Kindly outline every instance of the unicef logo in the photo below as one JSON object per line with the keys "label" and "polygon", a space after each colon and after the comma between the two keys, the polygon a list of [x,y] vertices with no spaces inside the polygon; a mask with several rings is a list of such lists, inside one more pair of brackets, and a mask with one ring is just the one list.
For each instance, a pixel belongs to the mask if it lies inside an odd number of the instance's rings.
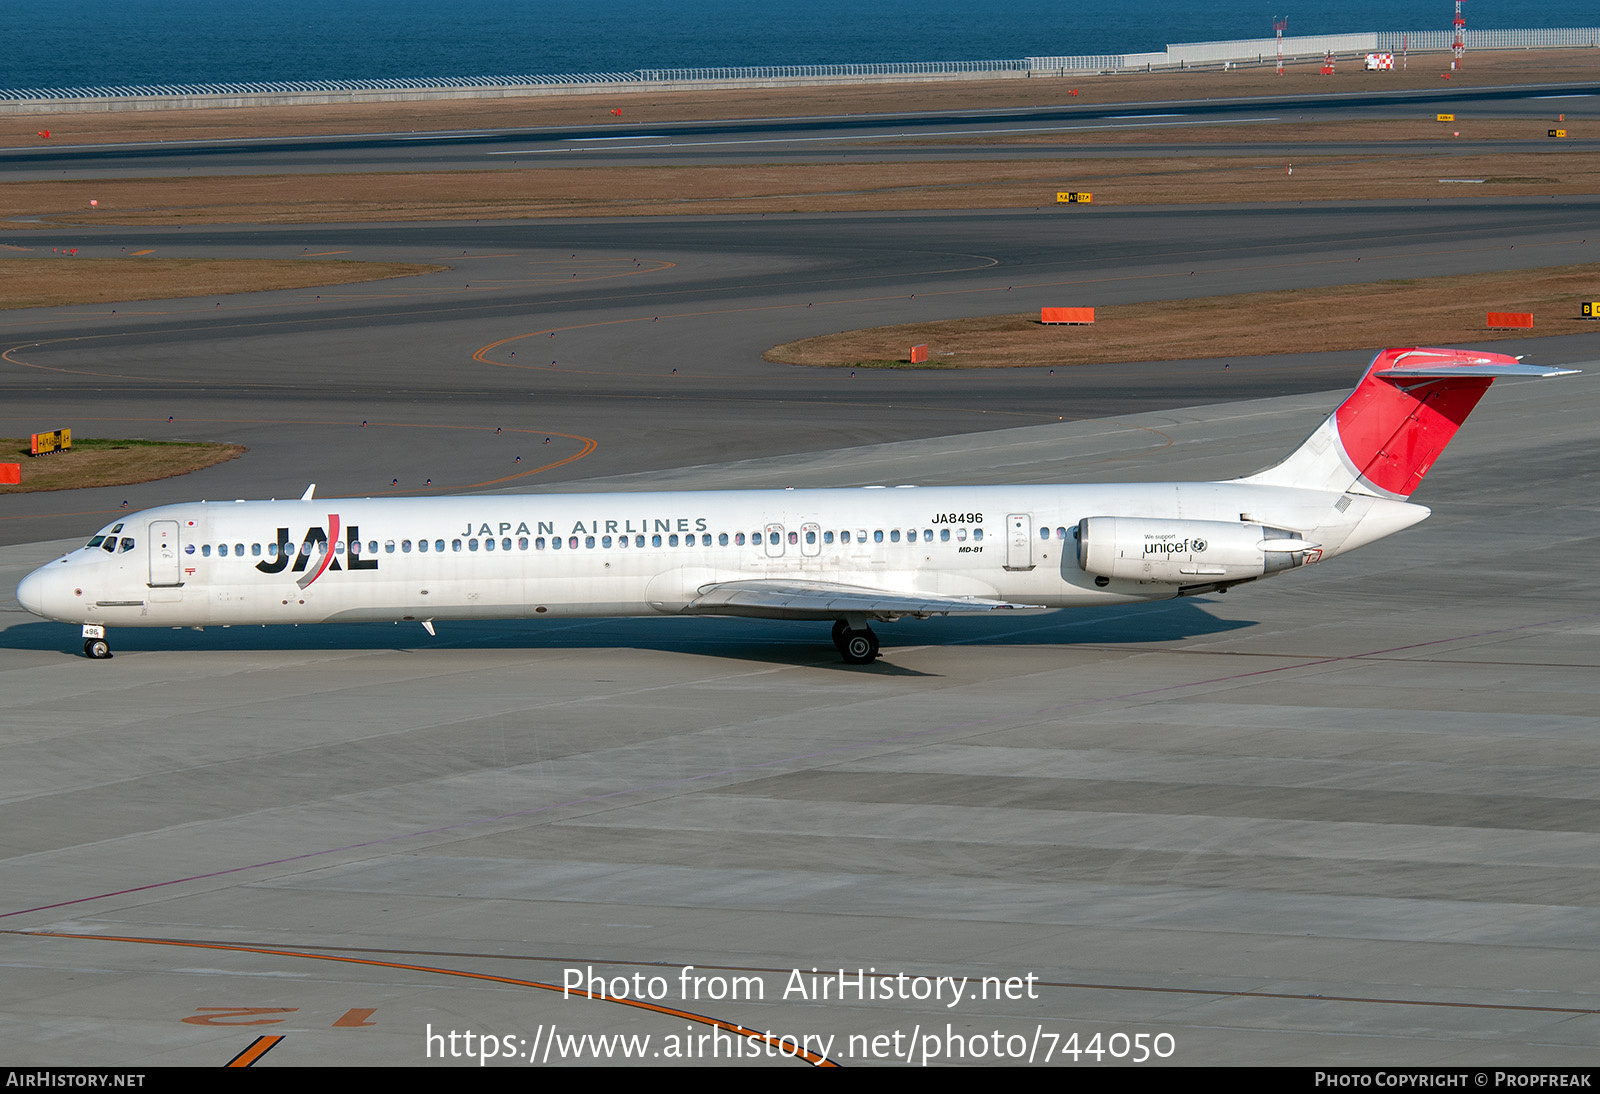
{"label": "unicef logo", "polygon": [[1208,545],[1206,540],[1202,538],[1197,538],[1192,541],[1192,550],[1196,553],[1201,553],[1205,551]]}

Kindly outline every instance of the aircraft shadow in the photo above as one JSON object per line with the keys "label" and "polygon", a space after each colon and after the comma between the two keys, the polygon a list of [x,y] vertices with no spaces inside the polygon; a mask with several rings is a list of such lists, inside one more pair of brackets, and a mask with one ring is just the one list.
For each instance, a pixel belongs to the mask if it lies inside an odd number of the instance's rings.
{"label": "aircraft shadow", "polygon": [[[929,675],[894,664],[898,646],[1062,646],[1137,643],[1164,644],[1251,627],[1255,621],[1216,618],[1198,598],[1097,609],[997,613],[981,617],[955,617],[874,625],[883,645],[883,658],[868,667],[842,664],[828,639],[828,623],[708,617],[684,618],[443,621],[436,624],[438,635],[430,638],[418,624],[333,624],[188,628],[111,628],[112,653],[136,653],[429,651],[462,649],[535,651],[627,649],[695,654],[748,662],[803,665],[885,675]],[[0,649],[51,651],[81,658],[82,640],[77,626],[30,620],[0,630]]]}

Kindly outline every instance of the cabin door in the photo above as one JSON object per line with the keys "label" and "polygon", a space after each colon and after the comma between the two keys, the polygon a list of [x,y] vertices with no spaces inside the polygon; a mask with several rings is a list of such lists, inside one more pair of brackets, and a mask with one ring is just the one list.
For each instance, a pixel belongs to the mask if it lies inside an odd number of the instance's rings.
{"label": "cabin door", "polygon": [[178,522],[169,520],[152,521],[149,526],[149,584],[151,588],[168,587],[182,586]]}
{"label": "cabin door", "polygon": [[1031,514],[1009,514],[1007,518],[1006,562],[1005,569],[1015,571],[1026,571],[1035,568],[1032,556],[1033,543]]}

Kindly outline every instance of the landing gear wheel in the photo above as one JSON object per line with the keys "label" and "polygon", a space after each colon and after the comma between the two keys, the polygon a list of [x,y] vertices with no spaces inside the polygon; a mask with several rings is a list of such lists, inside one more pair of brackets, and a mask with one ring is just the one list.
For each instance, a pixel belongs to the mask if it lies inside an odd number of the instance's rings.
{"label": "landing gear wheel", "polygon": [[869,627],[858,630],[848,629],[842,630],[838,645],[842,657],[846,664],[868,664],[876,660],[880,651],[879,642],[874,632]]}
{"label": "landing gear wheel", "polygon": [[84,642],[84,653],[88,658],[98,660],[111,658],[109,643],[104,638],[90,638]]}
{"label": "landing gear wheel", "polygon": [[832,628],[832,640],[836,647],[843,651],[843,637],[848,628],[847,620],[841,619],[835,622]]}

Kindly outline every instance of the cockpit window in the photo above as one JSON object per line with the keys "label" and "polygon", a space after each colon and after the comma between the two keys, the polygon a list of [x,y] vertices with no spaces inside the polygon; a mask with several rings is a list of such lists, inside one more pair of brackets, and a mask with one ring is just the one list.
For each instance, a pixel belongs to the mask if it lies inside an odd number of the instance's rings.
{"label": "cockpit window", "polygon": [[135,540],[130,537],[123,537],[120,542],[120,550],[123,552],[131,551],[135,545]]}
{"label": "cockpit window", "polygon": [[108,551],[116,551],[117,535],[123,528],[123,523],[118,523],[108,529],[96,535],[85,545],[85,549],[90,549],[98,547]]}

